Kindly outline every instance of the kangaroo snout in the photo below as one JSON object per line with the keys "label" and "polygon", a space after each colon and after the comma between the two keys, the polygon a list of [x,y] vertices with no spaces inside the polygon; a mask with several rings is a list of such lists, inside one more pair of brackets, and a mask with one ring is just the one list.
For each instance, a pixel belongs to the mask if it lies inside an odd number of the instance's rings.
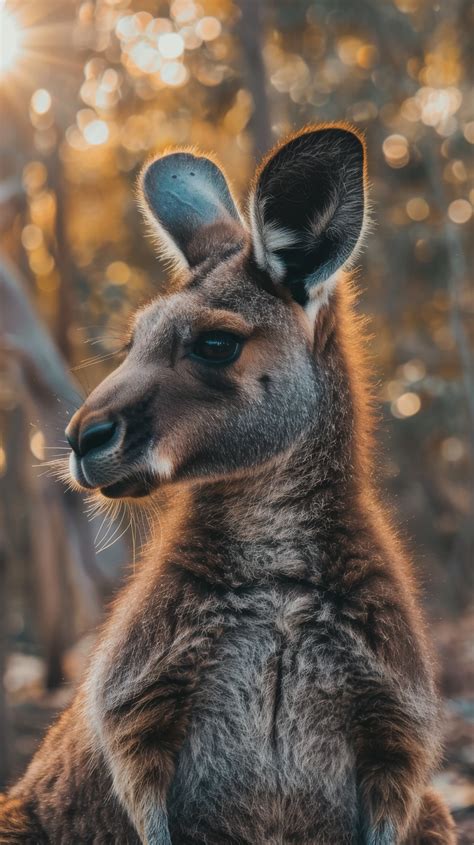
{"label": "kangaroo snout", "polygon": [[110,445],[110,442],[117,430],[117,423],[113,420],[103,420],[93,421],[84,425],[79,425],[79,429],[68,426],[66,433],[67,440],[72,449],[78,457],[83,457],[91,451]]}
{"label": "kangaroo snout", "polygon": [[65,434],[72,451],[70,457],[69,466],[72,477],[81,486],[87,489],[102,488],[114,483],[123,475],[121,455],[125,428],[121,419],[116,415],[91,413],[85,405],[75,414],[67,428]]}
{"label": "kangaroo snout", "polygon": [[141,380],[139,368],[122,364],[94,389],[82,406],[74,415],[66,429],[66,438],[72,450],[69,461],[69,470],[74,480],[85,489],[98,489],[105,495],[110,497],[134,495],[139,496],[149,491],[149,481],[148,458],[152,442],[155,434],[152,430],[152,407],[156,386],[147,393]]}

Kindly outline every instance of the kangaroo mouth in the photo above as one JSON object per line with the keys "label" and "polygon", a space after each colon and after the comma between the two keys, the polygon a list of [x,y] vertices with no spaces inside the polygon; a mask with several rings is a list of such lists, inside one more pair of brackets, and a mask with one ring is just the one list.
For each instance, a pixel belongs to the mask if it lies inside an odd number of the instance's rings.
{"label": "kangaroo mouth", "polygon": [[85,491],[99,491],[104,497],[112,499],[131,498],[141,498],[150,494],[157,486],[157,480],[155,476],[145,469],[131,472],[127,475],[123,475],[123,470],[117,461],[93,461],[89,458],[84,460],[71,453],[69,465],[70,473],[73,478]]}
{"label": "kangaroo mouth", "polygon": [[148,472],[136,477],[131,476],[118,481],[112,484],[99,488],[102,495],[110,499],[133,498],[142,498],[150,495],[156,487],[156,481]]}

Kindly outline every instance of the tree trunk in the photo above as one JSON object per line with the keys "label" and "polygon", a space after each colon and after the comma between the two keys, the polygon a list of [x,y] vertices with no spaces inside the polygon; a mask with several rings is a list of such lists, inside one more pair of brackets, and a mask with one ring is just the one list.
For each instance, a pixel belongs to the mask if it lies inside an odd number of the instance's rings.
{"label": "tree trunk", "polygon": [[[27,574],[30,585],[34,585],[34,596],[39,638],[46,663],[47,686],[51,688],[58,685],[62,676],[62,654],[75,638],[98,622],[103,599],[117,582],[127,552],[125,544],[118,542],[110,552],[116,566],[109,565],[107,574],[98,563],[93,542],[94,525],[85,517],[83,499],[77,492],[67,491],[51,477],[32,468],[33,460],[27,436],[20,449],[7,444],[7,458],[14,460],[15,472],[9,481],[2,508],[10,534],[13,529],[7,518],[10,508],[8,500],[17,499],[17,510],[25,516],[31,546],[27,553]],[[56,348],[34,313],[24,293],[19,275],[5,263],[0,268],[0,298],[2,305],[0,320],[0,348],[7,366],[7,374],[14,389],[21,414],[41,431],[46,441],[56,447],[71,413],[80,404],[81,399]]]}
{"label": "tree trunk", "polygon": [[262,18],[262,3],[258,0],[238,0],[241,14],[238,30],[241,42],[241,52],[245,78],[247,87],[252,96],[254,107],[253,113],[249,124],[253,139],[255,156],[260,157],[272,146],[273,140],[271,128],[270,107],[266,87],[266,73],[263,57],[264,35],[264,24]]}

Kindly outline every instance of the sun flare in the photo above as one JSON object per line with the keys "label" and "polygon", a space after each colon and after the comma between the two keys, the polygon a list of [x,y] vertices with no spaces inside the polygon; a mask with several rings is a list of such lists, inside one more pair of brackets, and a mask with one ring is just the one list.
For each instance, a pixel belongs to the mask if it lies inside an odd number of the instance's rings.
{"label": "sun flare", "polygon": [[19,55],[21,46],[21,30],[17,21],[13,15],[0,4],[0,75],[7,73],[12,69]]}

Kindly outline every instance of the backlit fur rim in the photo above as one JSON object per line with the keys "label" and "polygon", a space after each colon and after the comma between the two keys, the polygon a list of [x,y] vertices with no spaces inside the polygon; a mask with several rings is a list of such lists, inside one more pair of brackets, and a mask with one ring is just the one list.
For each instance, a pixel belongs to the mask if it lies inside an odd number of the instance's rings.
{"label": "backlit fur rim", "polygon": [[248,232],[248,226],[242,214],[239,203],[236,198],[236,194],[224,168],[216,155],[212,153],[205,153],[195,146],[168,146],[160,153],[151,154],[147,159],[141,169],[136,182],[136,201],[145,221],[148,236],[152,239],[159,256],[167,263],[171,271],[179,272],[190,268],[186,258],[169,233],[156,217],[152,211],[145,197],[144,182],[146,172],[153,163],[169,155],[184,153],[211,161],[223,174],[232,200],[237,211],[240,222],[244,229]]}
{"label": "backlit fur rim", "polygon": [[[148,234],[151,238],[160,257],[166,261],[171,271],[179,272],[190,268],[184,255],[165,228],[161,225],[151,210],[145,198],[143,186],[145,174],[152,163],[168,155],[179,153],[186,153],[210,160],[223,174],[243,228],[247,231],[251,231],[257,261],[260,265],[266,251],[259,238],[258,227],[258,211],[255,206],[256,190],[261,173],[269,161],[284,147],[291,141],[306,134],[325,131],[329,129],[340,129],[353,133],[361,143],[363,152],[363,179],[364,209],[362,226],[355,246],[343,269],[349,269],[353,267],[372,227],[372,204],[368,194],[370,186],[367,170],[367,149],[364,133],[351,123],[344,121],[309,124],[302,129],[285,136],[276,144],[269,151],[262,159],[252,180],[247,207],[248,224],[241,211],[232,183],[217,156],[212,153],[205,153],[195,146],[166,147],[160,154],[151,154],[142,167],[136,183],[136,200],[145,220]],[[282,277],[282,268],[277,256],[268,255],[268,269],[277,283]],[[328,294],[335,288],[334,276],[322,283],[328,287]],[[292,237],[293,233],[288,232],[288,236]]]}

